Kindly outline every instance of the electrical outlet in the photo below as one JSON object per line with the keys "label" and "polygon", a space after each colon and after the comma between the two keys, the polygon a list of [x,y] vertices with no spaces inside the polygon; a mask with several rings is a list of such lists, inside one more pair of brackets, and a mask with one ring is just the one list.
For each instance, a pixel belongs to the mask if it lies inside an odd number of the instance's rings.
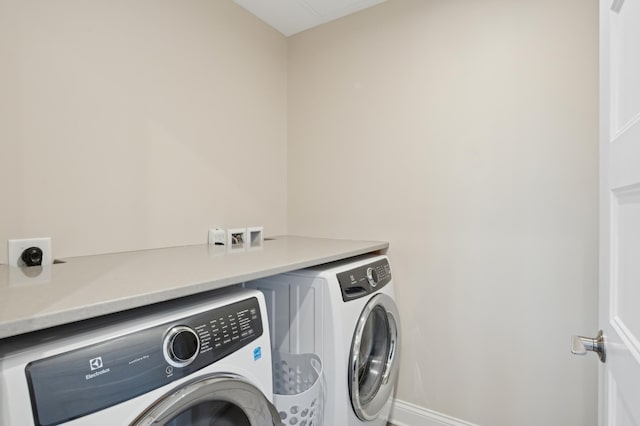
{"label": "electrical outlet", "polygon": [[[44,238],[18,239],[9,240],[7,245],[8,249],[8,263],[10,266],[23,267],[28,266],[23,259],[22,256],[26,249],[35,247],[42,251],[41,258],[42,259],[41,264],[46,265],[52,264],[53,260],[51,246],[51,238],[48,237]],[[35,261],[39,257],[36,253],[30,257]],[[29,259],[29,252],[25,256]]]}
{"label": "electrical outlet", "polygon": [[214,228],[216,229],[209,229],[208,234],[208,244],[211,245],[225,245],[226,241],[226,232],[224,229],[218,228]]}

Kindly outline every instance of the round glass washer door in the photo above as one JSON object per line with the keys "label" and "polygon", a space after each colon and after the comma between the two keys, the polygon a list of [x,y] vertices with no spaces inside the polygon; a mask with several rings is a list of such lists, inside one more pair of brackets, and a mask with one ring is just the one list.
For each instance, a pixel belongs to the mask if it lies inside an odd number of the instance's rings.
{"label": "round glass washer door", "polygon": [[280,417],[276,409],[267,399],[261,391],[238,376],[230,374],[214,374],[196,380],[180,386],[157,401],[129,425],[132,426],[148,426],[153,425],[174,426],[283,426]]}
{"label": "round glass washer door", "polygon": [[398,372],[400,331],[398,310],[394,300],[384,294],[379,294],[371,298],[363,310],[358,320],[352,341],[349,362],[349,389],[352,405],[356,415],[360,420],[367,421],[376,419],[391,396]]}

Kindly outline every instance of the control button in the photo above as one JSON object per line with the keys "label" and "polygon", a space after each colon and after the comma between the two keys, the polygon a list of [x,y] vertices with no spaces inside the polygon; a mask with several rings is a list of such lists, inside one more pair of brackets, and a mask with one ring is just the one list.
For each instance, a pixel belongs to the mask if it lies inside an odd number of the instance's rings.
{"label": "control button", "polygon": [[369,267],[366,272],[366,276],[369,283],[372,287],[376,287],[379,281],[379,279],[378,274],[374,268]]}
{"label": "control button", "polygon": [[171,365],[175,367],[184,367],[192,363],[198,355],[200,348],[200,341],[195,331],[189,327],[183,326],[178,326],[171,329],[165,337],[163,351],[166,361]]}

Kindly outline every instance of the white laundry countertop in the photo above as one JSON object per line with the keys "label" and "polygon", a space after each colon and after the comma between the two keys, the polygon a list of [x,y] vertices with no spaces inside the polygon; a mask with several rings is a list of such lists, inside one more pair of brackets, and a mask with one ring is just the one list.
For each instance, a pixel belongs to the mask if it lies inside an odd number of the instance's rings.
{"label": "white laundry countertop", "polygon": [[[0,264],[0,338],[8,337],[191,295],[281,273],[343,259],[388,248],[387,242],[341,240],[286,236],[265,239],[262,249],[238,252],[227,252],[224,246],[195,245],[61,259],[66,263],[50,265],[38,270],[28,268],[22,269]],[[24,272],[39,272],[38,276],[28,277]]]}

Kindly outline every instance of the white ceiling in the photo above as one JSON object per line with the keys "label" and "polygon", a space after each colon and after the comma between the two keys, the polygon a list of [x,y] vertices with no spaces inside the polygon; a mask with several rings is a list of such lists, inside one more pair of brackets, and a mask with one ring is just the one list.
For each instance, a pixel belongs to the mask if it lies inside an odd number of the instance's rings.
{"label": "white ceiling", "polygon": [[238,4],[285,35],[289,36],[327,22],[386,1],[387,0],[233,0]]}

